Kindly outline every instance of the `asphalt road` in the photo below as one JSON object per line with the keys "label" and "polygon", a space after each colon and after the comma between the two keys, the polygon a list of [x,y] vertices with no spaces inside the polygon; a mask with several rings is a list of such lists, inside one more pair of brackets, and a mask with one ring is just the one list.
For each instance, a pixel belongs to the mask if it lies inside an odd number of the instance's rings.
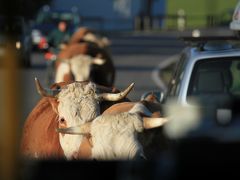
{"label": "asphalt road", "polygon": [[[175,34],[166,33],[162,34],[136,34],[112,34],[108,36],[112,43],[110,50],[111,50],[112,55],[116,71],[115,87],[121,90],[128,86],[130,83],[135,82],[135,87],[128,97],[133,101],[139,100],[142,94],[147,91],[158,90],[160,89],[158,85],[157,86],[152,77],[152,71],[162,62],[172,56],[179,53],[182,49],[184,47],[184,43],[177,39]],[[29,69],[21,69],[22,85],[22,89],[21,96],[24,106],[22,106],[22,116],[23,122],[27,116],[38,101],[40,97],[37,93],[34,83],[34,77],[37,77],[42,83],[45,87],[47,86],[46,79],[46,63],[44,59],[43,54],[34,52],[32,54],[32,67]]]}

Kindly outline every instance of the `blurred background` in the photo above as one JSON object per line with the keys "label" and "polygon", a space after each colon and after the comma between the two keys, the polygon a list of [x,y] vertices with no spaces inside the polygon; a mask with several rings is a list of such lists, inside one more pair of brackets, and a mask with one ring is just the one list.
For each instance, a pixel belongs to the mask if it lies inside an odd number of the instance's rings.
{"label": "blurred background", "polygon": [[[0,179],[34,179],[47,177],[52,178],[44,167],[46,162],[25,164],[19,160],[18,149],[23,124],[29,114],[40,98],[35,88],[34,77],[38,77],[46,88],[52,83],[48,81],[47,62],[43,52],[39,50],[37,46],[42,38],[47,36],[52,29],[56,28],[58,20],[68,21],[69,32],[73,33],[78,27],[88,27],[109,38],[111,42],[110,50],[116,72],[114,86],[121,90],[128,86],[131,82],[135,82],[135,87],[128,97],[134,101],[139,100],[142,94],[147,91],[166,90],[175,63],[185,45],[178,37],[183,36],[191,36],[193,32],[203,35],[232,35],[233,33],[229,28],[237,0],[171,0],[90,0],[86,1],[80,0],[40,0],[36,1],[28,0],[0,0],[0,61],[1,66],[0,73],[0,133]],[[124,162],[114,163],[115,168],[111,175],[117,179],[125,179],[128,175],[122,172],[134,171],[130,179],[140,179],[136,171],[145,167],[158,167],[163,166],[156,161],[143,164],[132,162],[136,167],[135,171],[131,165]],[[141,178],[147,178],[156,179],[164,176],[164,172],[154,169],[155,174],[150,173],[154,170],[147,169],[149,173]],[[165,70],[164,78],[159,80],[158,64]],[[40,172],[37,167],[43,168],[43,176],[36,177]],[[108,164],[104,164],[102,169],[112,167]],[[53,166],[57,166],[55,162],[48,162]],[[77,167],[75,163],[71,162],[72,167]],[[100,164],[94,163],[91,166]],[[54,173],[58,172],[55,168]],[[83,168],[84,164],[79,167]]]}

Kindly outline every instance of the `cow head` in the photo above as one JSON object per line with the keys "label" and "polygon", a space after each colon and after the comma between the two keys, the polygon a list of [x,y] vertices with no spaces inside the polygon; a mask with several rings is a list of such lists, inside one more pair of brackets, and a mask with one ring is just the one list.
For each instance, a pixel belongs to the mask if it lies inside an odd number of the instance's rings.
{"label": "cow head", "polygon": [[[132,84],[125,90],[119,93],[114,94],[110,93],[99,93],[97,85],[93,83],[88,81],[80,82],[75,82],[67,85],[60,89],[53,90],[45,89],[43,88],[37,79],[35,79],[36,86],[39,94],[45,97],[48,97],[53,109],[58,115],[57,122],[59,128],[66,128],[80,125],[93,120],[95,118],[100,114],[100,107],[99,102],[104,100],[111,101],[117,101],[125,97],[132,89],[134,84]],[[60,142],[62,148],[66,157],[68,158],[72,158],[74,154],[78,151],[82,140],[82,135],[75,136],[71,135],[63,135],[59,134]]]}
{"label": "cow head", "polygon": [[85,27],[81,27],[73,34],[69,42],[71,44],[78,43],[82,41],[86,42],[90,42],[95,44],[102,48],[104,48],[110,45],[111,44],[110,41],[107,37],[102,37],[99,35],[95,33],[91,30],[90,29]]}
{"label": "cow head", "polygon": [[90,76],[91,69],[92,65],[98,65],[100,66],[104,64],[105,62],[105,60],[98,57],[95,57],[95,58],[88,55],[79,54],[70,59],[63,60],[59,60],[59,63],[56,69],[56,73],[55,80],[56,83],[60,82],[73,80],[78,81],[84,81],[89,80]]}
{"label": "cow head", "polygon": [[144,157],[143,149],[137,136],[137,133],[141,133],[145,129],[149,129],[161,126],[169,120],[166,118],[152,118],[139,115],[146,112],[146,108],[141,104],[137,103],[129,112],[123,112],[116,114],[104,114],[98,117],[92,121],[79,126],[67,128],[68,129],[61,128],[57,131],[66,134],[79,134],[86,135],[90,134],[92,138],[92,145],[93,143],[92,152],[92,158],[97,159],[107,160],[120,159],[131,159],[135,158]]}
{"label": "cow head", "polygon": [[89,32],[85,34],[82,39],[87,42],[91,42],[96,44],[100,47],[103,48],[107,47],[111,44],[109,39],[106,37],[101,37],[91,32]]}

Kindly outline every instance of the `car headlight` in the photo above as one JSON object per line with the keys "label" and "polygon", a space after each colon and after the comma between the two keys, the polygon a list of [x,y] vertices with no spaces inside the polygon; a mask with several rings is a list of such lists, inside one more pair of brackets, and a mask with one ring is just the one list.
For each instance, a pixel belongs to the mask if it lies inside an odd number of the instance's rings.
{"label": "car headlight", "polygon": [[21,48],[21,43],[22,42],[18,41],[16,43],[16,48],[19,49]]}

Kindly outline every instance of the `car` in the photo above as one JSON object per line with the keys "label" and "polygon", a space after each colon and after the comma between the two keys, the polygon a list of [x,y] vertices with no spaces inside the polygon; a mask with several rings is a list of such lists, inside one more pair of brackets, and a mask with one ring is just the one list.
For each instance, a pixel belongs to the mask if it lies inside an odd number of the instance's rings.
{"label": "car", "polygon": [[[158,92],[148,92],[143,95],[142,100],[151,93],[155,93],[159,100],[166,109],[170,109],[176,105],[190,109],[189,111],[195,110],[192,107],[196,107],[199,113],[197,118],[199,124],[198,128],[193,131],[187,136],[195,136],[199,135],[213,139],[219,142],[230,142],[235,141],[240,142],[240,135],[239,131],[240,125],[240,56],[240,50],[239,39],[231,36],[232,37],[201,37],[197,38],[191,37],[187,37],[183,38],[189,45],[182,51],[172,77],[169,83],[166,93],[160,91]],[[179,111],[176,119],[180,119],[181,115],[185,112]],[[191,115],[191,111],[186,113]],[[167,114],[171,116],[174,114]]]}
{"label": "car", "polygon": [[239,36],[240,34],[240,1],[239,1],[236,6],[232,16],[232,21],[230,22],[230,26],[229,26],[231,30],[233,30],[236,34],[237,35]]}
{"label": "car", "polygon": [[[1,60],[4,56],[4,55],[8,42],[12,42],[13,43],[14,51],[16,52],[17,58],[19,62],[18,63],[22,66],[26,67],[30,67],[31,65],[31,52],[32,48],[31,37],[29,29],[27,24],[22,16],[15,16],[10,19],[8,19],[4,16],[0,16],[0,56]],[[8,34],[12,35],[11,36],[11,41],[8,40],[7,35]]]}
{"label": "car", "polygon": [[80,17],[76,8],[74,7],[70,10],[54,10],[50,8],[50,7],[46,5],[38,12],[35,19],[32,23],[32,30],[31,32],[33,49],[35,50],[38,49],[38,44],[39,46],[40,41],[45,41],[47,36],[53,29],[57,28],[57,23],[60,21],[64,21],[67,23],[68,31],[71,35],[80,25],[80,21],[81,21]]}

